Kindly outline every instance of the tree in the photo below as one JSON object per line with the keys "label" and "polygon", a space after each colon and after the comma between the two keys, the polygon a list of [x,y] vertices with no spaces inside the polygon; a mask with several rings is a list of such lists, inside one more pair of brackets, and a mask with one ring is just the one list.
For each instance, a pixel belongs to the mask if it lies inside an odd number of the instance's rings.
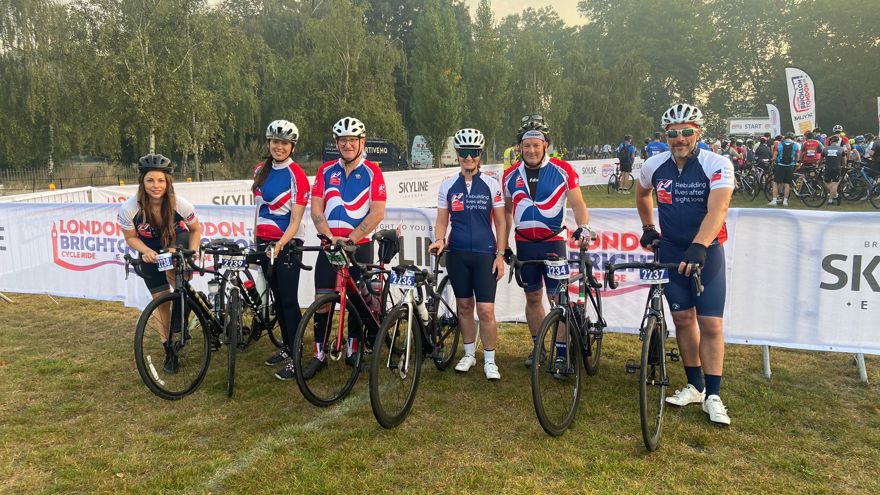
{"label": "tree", "polygon": [[411,104],[413,117],[417,132],[423,134],[438,164],[448,138],[456,129],[460,121],[462,108],[464,101],[464,89],[461,80],[462,61],[461,44],[456,32],[450,28],[455,22],[451,7],[447,2],[439,0],[428,0],[424,14],[415,23],[415,46],[410,64],[412,71],[413,100]]}

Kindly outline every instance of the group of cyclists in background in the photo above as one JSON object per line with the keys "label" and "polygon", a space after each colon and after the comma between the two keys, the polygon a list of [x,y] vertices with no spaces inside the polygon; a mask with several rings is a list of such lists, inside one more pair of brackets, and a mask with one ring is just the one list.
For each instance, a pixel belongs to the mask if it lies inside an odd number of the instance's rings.
{"label": "group of cyclists in background", "polygon": [[[497,333],[494,310],[497,285],[513,252],[506,244],[511,235],[519,262],[566,256],[568,244],[586,248],[596,236],[589,224],[590,215],[575,170],[568,162],[550,155],[551,131],[540,115],[525,115],[516,139],[521,155],[500,177],[480,170],[486,139],[479,129],[463,128],[453,138],[461,171],[443,182],[439,192],[434,242],[428,247],[434,255],[446,252],[446,267],[455,297],[465,353],[454,369],[464,374],[476,364],[476,324],[478,320],[486,379],[493,381],[502,378],[495,353]],[[662,115],[662,130],[649,145],[651,153],[636,177],[636,205],[643,224],[641,246],[655,252],[660,262],[678,263],[665,293],[672,310],[688,384],[666,400],[673,405],[701,404],[713,423],[726,426],[731,422],[720,396],[723,355],[722,321],[726,289],[723,244],[726,239],[725,217],[734,186],[734,155],[708,152],[699,145],[704,121],[700,109],[685,103],[672,106]],[[267,155],[255,168],[253,190],[256,205],[253,244],[267,255],[260,265],[273,297],[284,344],[266,360],[279,380],[310,380],[327,368],[328,351],[320,345],[329,307],[319,308],[314,317],[315,345],[307,364],[291,359],[302,318],[299,289],[301,263],[284,263],[291,256],[301,256],[303,243],[320,239],[323,244],[347,245],[357,262],[372,263],[375,247],[370,235],[384,219],[387,190],[380,167],[366,158],[366,127],[359,119],[344,116],[331,129],[341,158],[321,165],[312,184],[292,157],[300,130],[288,120],[274,120],[266,130]],[[152,153],[139,159],[139,192],[120,207],[119,220],[127,243],[147,263],[153,263],[162,251],[173,251],[176,247],[196,249],[200,242],[199,221],[191,204],[174,193],[170,159]],[[550,277],[541,265],[523,265],[521,275],[526,299],[525,314],[533,344],[545,314],[544,300],[553,305],[558,301],[559,278]],[[337,289],[336,266],[328,256],[318,255],[314,276],[316,299]],[[367,337],[350,324],[344,357],[348,366],[360,366],[358,348]],[[173,277],[151,272],[143,278],[154,299],[174,288]],[[174,374],[179,368],[174,349],[168,346],[161,373]],[[697,299],[689,276],[701,267],[705,288]],[[524,364],[530,366],[543,357],[544,349],[533,347]],[[577,227],[571,230],[565,226],[566,209],[571,207]],[[306,206],[311,205],[311,225],[307,235],[303,220]],[[566,358],[565,342],[556,341],[554,356]],[[630,158],[637,153],[629,137],[622,147]],[[660,222],[654,223],[654,190]],[[352,269],[351,277],[357,280],[363,275]]]}

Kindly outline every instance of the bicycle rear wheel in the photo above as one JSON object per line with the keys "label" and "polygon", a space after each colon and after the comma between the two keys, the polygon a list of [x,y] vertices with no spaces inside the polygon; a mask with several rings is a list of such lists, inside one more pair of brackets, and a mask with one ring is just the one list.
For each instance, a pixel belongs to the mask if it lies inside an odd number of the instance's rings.
{"label": "bicycle rear wheel", "polygon": [[873,207],[880,209],[880,184],[878,184],[873,187],[869,195],[869,200]]}
{"label": "bicycle rear wheel", "polygon": [[[535,412],[542,427],[550,436],[558,436],[563,434],[573,421],[578,407],[581,390],[582,367],[580,361],[580,353],[575,351],[580,345],[577,328],[566,332],[565,325],[566,321],[562,309],[557,307],[550,311],[541,324],[533,352],[535,360],[531,368],[531,387]],[[565,344],[565,352],[557,345],[557,341]]]}
{"label": "bicycle rear wheel", "polygon": [[[358,365],[350,366],[347,362],[349,324],[355,320],[360,321],[360,317],[351,301],[347,299],[344,315],[341,319],[340,295],[336,293],[323,295],[310,305],[302,317],[293,345],[293,359],[297,384],[305,398],[314,405],[321,407],[330,405],[347,396],[357,380],[364,345],[359,345],[352,352],[352,361]],[[331,310],[327,313],[318,313],[317,309],[328,304]],[[314,375],[305,376],[305,372],[314,370]],[[320,354],[324,359],[319,359]]]}
{"label": "bicycle rear wheel", "polygon": [[265,289],[267,296],[267,305],[263,308],[261,310],[264,317],[265,328],[270,340],[276,348],[280,348],[283,344],[280,325],[276,311],[274,297],[268,285]]}
{"label": "bicycle rear wheel", "polygon": [[817,208],[825,204],[827,195],[826,191],[822,182],[819,179],[811,178],[806,180],[801,189],[801,193],[798,198],[808,207]]}
{"label": "bicycle rear wheel", "polygon": [[376,338],[370,368],[370,377],[369,386],[372,411],[379,424],[385,428],[395,428],[405,419],[413,404],[417,390],[423,357],[422,352],[422,339],[420,327],[406,305],[399,305],[392,310],[382,324]]}
{"label": "bicycle rear wheel", "polygon": [[610,194],[617,191],[618,189],[618,178],[616,174],[610,176],[608,181],[607,190],[608,194]]}
{"label": "bicycle rear wheel", "polygon": [[742,181],[742,192],[744,196],[747,200],[752,201],[757,197],[759,190],[760,185],[756,176],[751,173],[748,173],[743,176]]}
{"label": "bicycle rear wheel", "polygon": [[232,397],[234,392],[235,372],[236,363],[239,339],[242,327],[241,320],[242,313],[241,296],[238,286],[231,288],[227,299],[226,324],[227,370],[227,379],[226,392],[228,397]]}
{"label": "bicycle rear wheel", "polygon": [[643,329],[643,338],[639,377],[640,420],[644,444],[649,451],[655,451],[658,447],[662,426],[662,419],[665,403],[665,396],[668,379],[666,368],[665,335],[660,323],[655,316],[650,316]]}
{"label": "bicycle rear wheel", "polygon": [[[203,380],[207,371],[211,354],[209,344],[209,325],[188,294],[184,294],[182,298],[180,292],[172,292],[164,295],[150,302],[143,311],[137,322],[134,340],[134,352],[137,368],[142,380],[153,393],[166,400],[177,400],[193,392]],[[169,308],[171,323],[169,333],[169,324],[159,308]]]}
{"label": "bicycle rear wheel", "polygon": [[436,292],[437,298],[436,303],[435,328],[433,338],[434,348],[430,350],[433,362],[436,368],[441,371],[447,369],[455,358],[460,337],[460,330],[456,307],[456,301],[448,275],[440,281]]}

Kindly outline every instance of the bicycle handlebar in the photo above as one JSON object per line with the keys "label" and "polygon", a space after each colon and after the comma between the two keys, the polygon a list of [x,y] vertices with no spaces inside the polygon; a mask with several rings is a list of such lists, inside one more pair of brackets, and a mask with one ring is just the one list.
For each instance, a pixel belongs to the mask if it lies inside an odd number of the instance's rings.
{"label": "bicycle handlebar", "polygon": [[[659,269],[678,270],[680,263],[639,262],[634,262],[630,263],[610,264],[606,267],[605,274],[605,282],[610,289],[616,289],[619,285],[614,279],[614,272],[618,270],[633,269]],[[696,294],[700,296],[705,289],[701,282],[701,271],[702,267],[698,266],[692,272],[691,276]]]}

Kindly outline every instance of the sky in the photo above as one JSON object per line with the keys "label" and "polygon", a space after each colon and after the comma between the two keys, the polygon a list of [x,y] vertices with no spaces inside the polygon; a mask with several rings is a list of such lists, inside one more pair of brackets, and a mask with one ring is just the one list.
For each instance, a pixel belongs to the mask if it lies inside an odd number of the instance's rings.
{"label": "sky", "polygon": [[[497,21],[508,15],[517,13],[528,7],[537,9],[545,6],[552,5],[565,23],[570,26],[579,25],[584,24],[584,18],[580,16],[577,10],[577,0],[490,0]],[[465,0],[465,3],[470,7],[472,15],[475,13],[479,0]]]}

